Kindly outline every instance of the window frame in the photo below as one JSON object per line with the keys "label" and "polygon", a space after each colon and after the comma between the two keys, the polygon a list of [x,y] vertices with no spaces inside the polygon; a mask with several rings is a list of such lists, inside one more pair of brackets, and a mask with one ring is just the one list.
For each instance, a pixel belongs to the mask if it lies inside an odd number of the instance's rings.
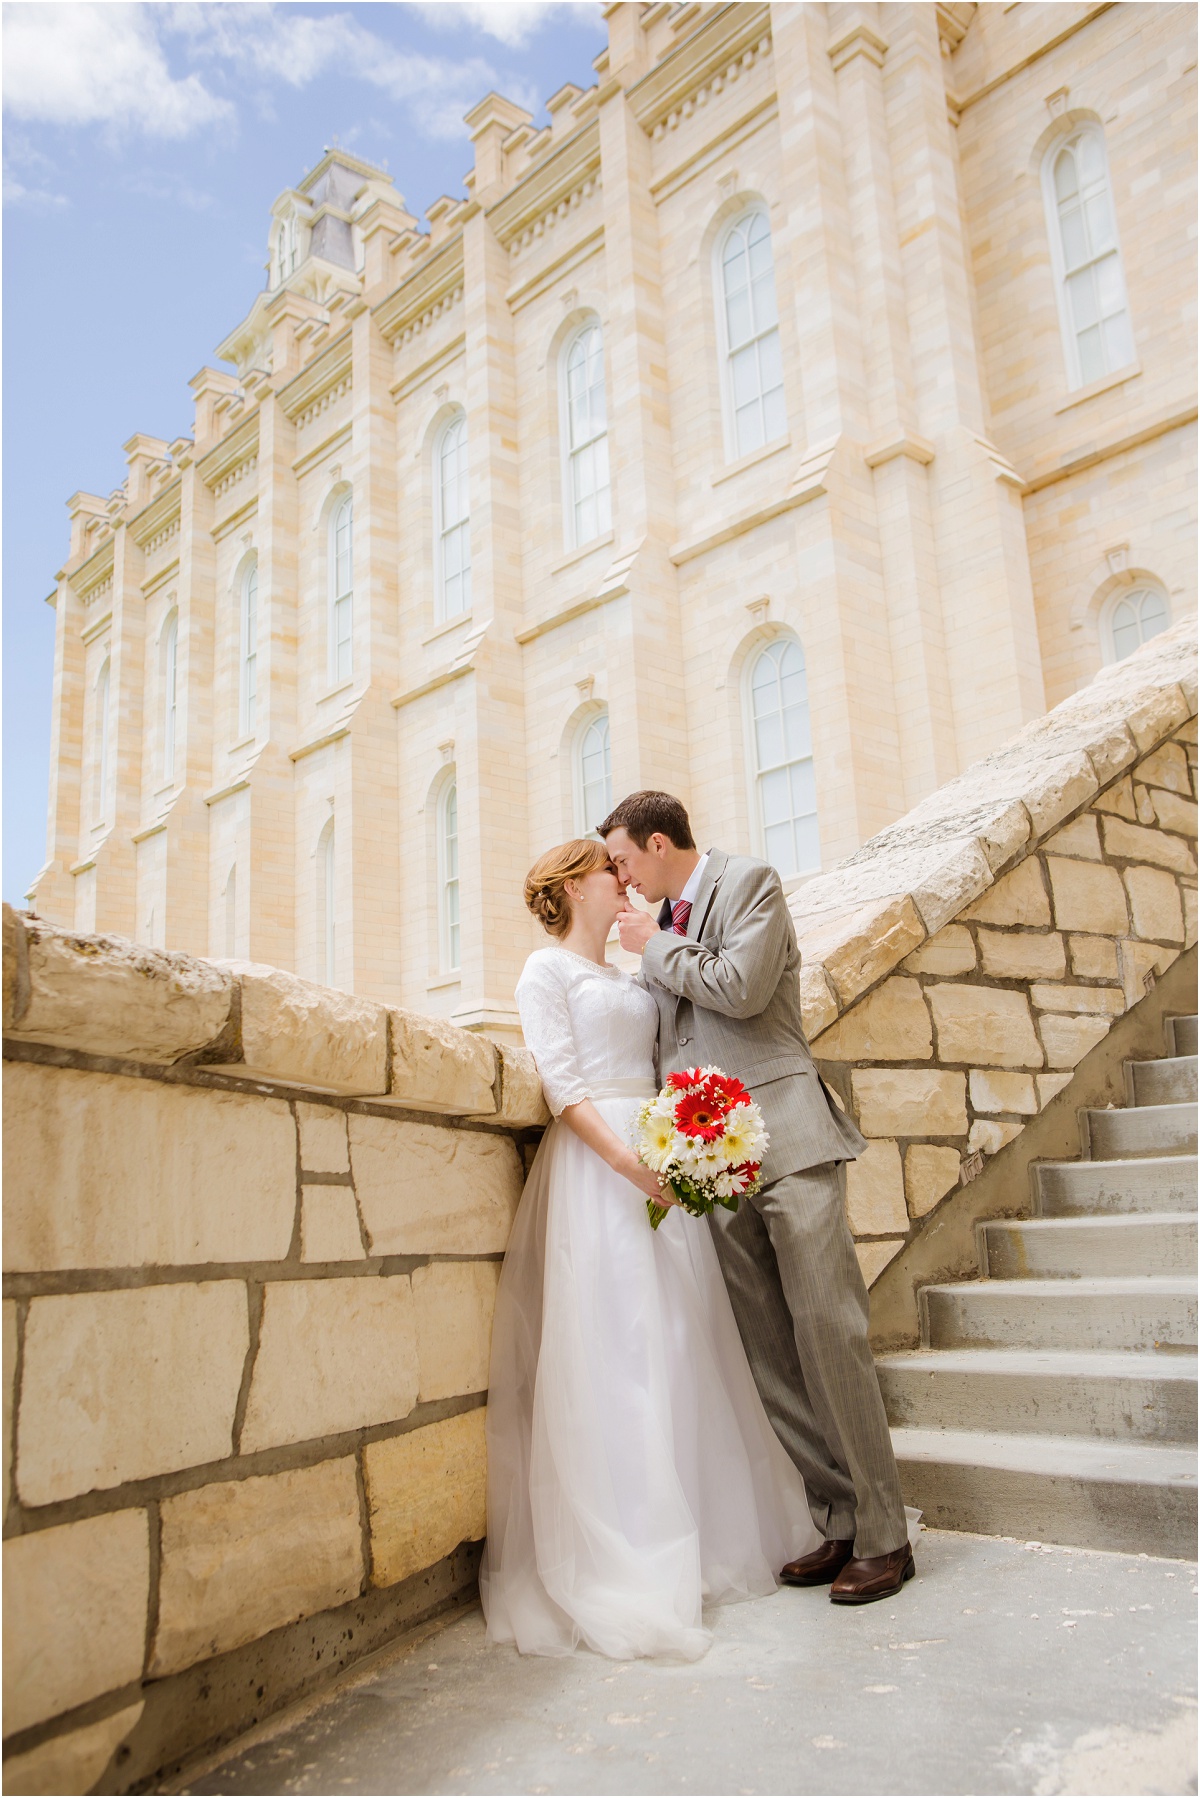
{"label": "window frame", "polygon": [[[790,429],[783,361],[783,349],[774,253],[774,236],[769,207],[763,199],[746,205],[727,221],[714,240],[712,254],[712,276],[725,458],[727,464],[734,464],[747,457],[765,453],[774,445],[781,445],[787,441]],[[773,328],[779,340],[780,372],[780,390],[783,397],[784,418],[782,431],[754,448],[741,450],[738,437],[736,398],[733,385],[732,359],[735,351],[730,347],[725,280],[725,252],[732,234],[746,227],[756,215],[765,219],[771,250],[771,267],[776,316],[775,325],[747,340],[747,344],[761,342]],[[758,397],[760,406],[763,398],[761,390]]]}
{"label": "window frame", "polygon": [[[612,473],[609,449],[609,413],[607,379],[607,360],[602,322],[596,314],[589,314],[572,329],[563,342],[558,361],[558,393],[561,496],[564,550],[568,552],[602,541],[612,533]],[[569,382],[571,354],[593,330],[599,334],[604,402],[604,431],[577,446],[573,444]],[[580,537],[578,525],[578,501],[575,482],[578,460],[583,452],[602,443],[607,478],[604,484],[607,518],[603,523],[597,509],[597,530],[587,538]]]}
{"label": "window frame", "polygon": [[[1103,605],[1101,616],[1101,648],[1105,667],[1123,660],[1156,636],[1171,628],[1173,620],[1172,609],[1169,596],[1160,582],[1152,579],[1137,579],[1119,588],[1108,596]],[[1161,631],[1154,632],[1151,637],[1143,637],[1137,646],[1121,655],[1117,653],[1114,632],[1114,616],[1121,605],[1140,595],[1153,596],[1159,600],[1165,613],[1165,622]]]}
{"label": "window frame", "polygon": [[[333,689],[354,678],[354,548],[353,489],[348,489],[336,497],[329,513],[327,552],[327,684]],[[347,513],[349,534],[349,583],[345,592],[339,592],[339,559],[337,538],[340,522]],[[339,635],[339,623],[342,616],[348,618],[348,628],[344,636]],[[346,647],[346,668],[342,670],[340,653],[343,643]]]}
{"label": "window frame", "polygon": [[[753,644],[745,660],[742,673],[742,709],[751,833],[755,853],[772,867],[776,866],[768,853],[767,832],[762,803],[762,775],[773,770],[760,768],[754,704],[754,673],[762,657],[781,646],[791,645],[798,650],[804,666],[805,692],[810,707],[807,658],[802,641],[793,631],[780,631]],[[818,860],[813,867],[794,869],[787,873],[775,868],[785,885],[805,880],[820,872],[823,865],[821,853],[820,808],[815,802],[815,748],[810,746],[810,755],[775,765],[787,769],[806,760],[812,764],[814,795],[814,809],[811,815],[816,821]]]}
{"label": "window frame", "polygon": [[[436,824],[437,907],[438,927],[438,961],[440,974],[447,976],[461,973],[461,911],[460,838],[456,770],[443,783],[437,799]],[[453,833],[449,828],[451,807],[453,807]],[[451,842],[454,850],[452,859],[449,853]]]}
{"label": "window frame", "polygon": [[[434,567],[434,610],[436,623],[455,623],[471,616],[473,604],[471,541],[470,446],[467,416],[464,407],[457,407],[444,420],[435,435],[432,448],[433,545]],[[464,515],[448,528],[445,523],[445,500],[443,462],[446,445],[451,433],[462,432],[463,479],[466,489],[466,505]],[[460,570],[461,590],[467,594],[466,603],[452,611],[447,608],[445,549],[448,533],[465,531],[466,559]]]}
{"label": "window frame", "polygon": [[612,809],[611,722],[608,706],[592,709],[581,721],[575,731],[572,749],[572,789],[575,832],[580,837],[594,837],[599,819],[590,822],[587,817],[586,788],[583,763],[586,742],[592,731],[602,724],[605,730],[606,776],[609,798],[599,817],[607,816]]}
{"label": "window frame", "polygon": [[[1136,364],[1137,350],[1133,329],[1131,308],[1105,132],[1097,120],[1086,120],[1052,140],[1043,155],[1041,174],[1044,213],[1048,237],[1068,392],[1078,391]],[[1064,151],[1079,144],[1086,135],[1098,140],[1112,225],[1113,243],[1121,281],[1130,345],[1128,361],[1106,368],[1098,375],[1084,376],[1067,283],[1068,275],[1055,177],[1056,164]],[[1099,258],[1092,258],[1084,267],[1095,267]]]}
{"label": "window frame", "polygon": [[179,620],[178,609],[173,606],[164,621],[162,665],[163,669],[161,765],[161,780],[163,785],[174,784],[178,722],[178,654]]}
{"label": "window frame", "polygon": [[[238,735],[242,738],[256,735],[257,725],[258,573],[258,558],[255,554],[244,569],[240,585]],[[253,582],[253,607],[251,603],[251,586]]]}
{"label": "window frame", "polygon": [[106,649],[93,685],[91,828],[95,829],[107,823],[107,798],[109,779],[111,679],[111,648]]}

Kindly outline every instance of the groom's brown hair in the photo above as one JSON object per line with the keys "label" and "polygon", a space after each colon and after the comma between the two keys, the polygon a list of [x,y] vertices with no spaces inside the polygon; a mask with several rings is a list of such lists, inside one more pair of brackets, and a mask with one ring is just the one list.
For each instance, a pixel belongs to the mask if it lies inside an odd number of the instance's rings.
{"label": "groom's brown hair", "polygon": [[597,828],[603,838],[616,828],[623,828],[638,848],[644,850],[651,834],[664,834],[677,849],[695,849],[696,845],[691,830],[687,812],[679,800],[666,792],[654,790],[641,790],[623,799]]}

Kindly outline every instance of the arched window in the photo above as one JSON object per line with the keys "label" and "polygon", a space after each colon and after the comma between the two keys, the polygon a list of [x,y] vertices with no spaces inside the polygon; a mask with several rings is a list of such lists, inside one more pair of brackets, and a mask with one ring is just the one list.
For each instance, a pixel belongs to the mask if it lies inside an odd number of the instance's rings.
{"label": "arched window", "polygon": [[465,415],[460,412],[443,429],[435,447],[435,551],[437,610],[440,618],[449,619],[469,611],[472,603],[469,510],[467,425]]}
{"label": "arched window", "polygon": [[104,822],[107,801],[109,748],[110,660],[106,657],[97,676],[94,693],[92,823],[97,824]]}
{"label": "arched window", "polygon": [[347,680],[352,674],[353,584],[353,496],[348,492],[335,507],[330,522],[329,563],[329,680],[334,684]]}
{"label": "arched window", "polygon": [[174,776],[176,741],[178,685],[178,613],[173,611],[168,620],[164,636],[163,669],[163,749],[162,776],[164,782],[172,781]]}
{"label": "arched window", "polygon": [[563,437],[566,448],[565,507],[569,545],[577,548],[607,533],[611,527],[610,479],[607,433],[603,340],[600,325],[594,322],[580,330],[569,342],[564,360],[563,401]]}
{"label": "arched window", "polygon": [[786,434],[787,426],[770,229],[765,209],[757,208],[736,221],[718,245],[719,332],[723,354],[723,378],[728,454],[733,461]]}
{"label": "arched window", "polygon": [[1143,586],[1133,590],[1119,593],[1111,599],[1106,610],[1105,652],[1106,660],[1117,661],[1123,659],[1151,638],[1168,628],[1170,620],[1166,596],[1157,587]]}
{"label": "arched window", "polygon": [[1058,281],[1059,301],[1070,387],[1084,386],[1133,362],[1134,353],[1124,276],[1117,238],[1103,134],[1098,126],[1088,125],[1050,152],[1044,168],[1044,188]]}
{"label": "arched window", "polygon": [[337,965],[336,956],[336,849],[334,821],[332,817],[325,826],[318,843],[318,915],[321,926],[321,948],[322,982],[331,986],[336,984]]}
{"label": "arched window", "polygon": [[299,261],[299,240],[300,236],[298,222],[294,214],[290,214],[279,222],[277,234],[276,286],[280,285],[297,268]]}
{"label": "arched window", "polygon": [[241,593],[239,707],[240,736],[251,736],[256,730],[256,688],[258,578],[256,557],[244,574]]}
{"label": "arched window", "polygon": [[235,863],[229,870],[224,893],[224,957],[233,958],[236,953],[237,897],[237,868]]}
{"label": "arched window", "polygon": [[576,751],[576,826],[580,835],[591,835],[613,806],[609,715],[605,712],[590,718],[578,736]]}
{"label": "arched window", "polygon": [[457,790],[455,781],[451,781],[443,792],[439,809],[438,850],[439,916],[441,959],[444,971],[458,970],[460,963],[459,863]]}
{"label": "arched window", "polygon": [[805,659],[798,641],[782,637],[768,644],[757,656],[750,671],[749,687],[758,819],[764,857],[785,877],[820,867],[820,857]]}

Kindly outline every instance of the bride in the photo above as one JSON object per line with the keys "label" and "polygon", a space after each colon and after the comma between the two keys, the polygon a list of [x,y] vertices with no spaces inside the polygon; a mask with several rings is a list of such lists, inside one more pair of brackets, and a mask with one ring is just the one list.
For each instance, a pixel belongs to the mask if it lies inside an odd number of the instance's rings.
{"label": "bride", "polygon": [[668,1198],[631,1148],[628,1127],[641,1102],[655,1093],[657,1006],[631,976],[604,961],[604,944],[625,899],[603,843],[578,839],[542,855],[525,880],[525,901],[555,942],[530,954],[516,991],[522,1025],[554,1116],[530,1170],[501,1275],[494,1319],[488,1413],[488,1540],[479,1582],[490,1640],[515,1643],[522,1653],[567,1654],[580,1644],[617,1659],[666,1654],[694,1660],[709,1646],[701,1607],[774,1592],[775,1569],[820,1545],[800,1475],[771,1429],[754,1385],[707,1226],[674,1207],[656,1233],[649,1228],[645,1197]]}

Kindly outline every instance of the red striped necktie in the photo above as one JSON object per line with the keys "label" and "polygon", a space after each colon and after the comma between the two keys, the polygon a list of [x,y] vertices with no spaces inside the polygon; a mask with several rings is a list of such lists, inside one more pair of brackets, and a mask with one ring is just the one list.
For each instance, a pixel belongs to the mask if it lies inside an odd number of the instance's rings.
{"label": "red striped necktie", "polygon": [[672,929],[674,933],[682,936],[687,934],[687,926],[692,908],[692,903],[684,900],[672,902],[671,908],[672,918]]}

